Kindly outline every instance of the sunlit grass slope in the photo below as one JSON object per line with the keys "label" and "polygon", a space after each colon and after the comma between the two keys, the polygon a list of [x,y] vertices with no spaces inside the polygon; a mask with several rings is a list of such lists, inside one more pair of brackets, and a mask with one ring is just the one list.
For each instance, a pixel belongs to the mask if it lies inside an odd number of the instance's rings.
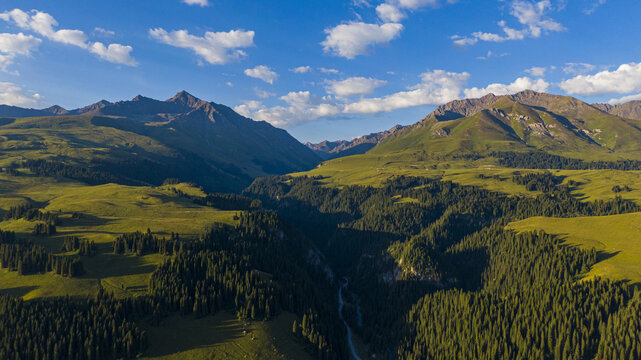
{"label": "sunlit grass slope", "polygon": [[[186,184],[158,187],[137,187],[112,184],[89,186],[76,182],[25,176],[8,176],[3,173],[0,177],[0,207],[2,214],[12,206],[21,203],[30,203],[51,212],[61,212],[57,233],[50,237],[39,237],[30,235],[36,222],[21,220],[0,221],[0,229],[15,231],[19,237],[28,239],[44,246],[52,253],[60,253],[64,236],[76,236],[97,242],[97,256],[81,258],[87,274],[79,278],[67,279],[52,274],[21,276],[14,272],[0,270],[0,289],[29,299],[39,297],[93,294],[97,288],[98,283],[120,295],[133,295],[145,292],[150,274],[163,259],[161,255],[125,256],[112,254],[112,241],[122,233],[151,230],[160,236],[169,236],[173,231],[185,238],[195,238],[215,222],[232,223],[237,211],[222,211],[197,205],[187,198],[179,196],[173,189],[196,196],[204,195],[202,191]],[[73,218],[74,213],[81,214],[79,218]]]}
{"label": "sunlit grass slope", "polygon": [[[377,157],[369,155],[358,155],[333,160],[325,163],[308,172],[292,174],[296,176],[324,176],[323,181],[331,186],[360,185],[380,186],[384,181],[395,176],[404,175],[434,178],[453,182],[463,185],[472,185],[507,194],[536,195],[536,192],[527,191],[524,186],[516,184],[511,180],[515,173],[542,172],[542,170],[518,169],[507,169],[488,164],[483,160],[476,164],[453,162],[445,165],[432,166],[429,162],[409,161],[391,161],[383,162]],[[588,201],[612,199],[616,194],[611,190],[615,185],[628,186],[631,191],[617,193],[625,199],[635,200],[641,204],[641,171],[593,170],[549,170],[552,174],[563,177],[565,183],[572,181],[578,184],[573,187],[572,193],[579,198]]]}
{"label": "sunlit grass slope", "polygon": [[597,276],[617,280],[627,280],[636,284],[641,284],[641,212],[621,215],[594,217],[562,218],[556,218],[534,217],[509,224],[508,228],[520,231],[542,230],[548,233],[557,235],[569,245],[576,246],[586,249],[594,248],[599,252],[598,263],[589,271],[588,278]]}
{"label": "sunlit grass slope", "polygon": [[266,322],[255,322],[241,321],[228,312],[222,311],[213,316],[209,316],[199,319],[189,317],[173,316],[164,320],[160,326],[145,326],[149,339],[149,347],[142,359],[169,360],[242,359],[282,359],[303,360],[312,358],[304,349],[303,343],[294,338],[291,333],[292,324],[296,316],[289,313],[283,313],[274,319]]}

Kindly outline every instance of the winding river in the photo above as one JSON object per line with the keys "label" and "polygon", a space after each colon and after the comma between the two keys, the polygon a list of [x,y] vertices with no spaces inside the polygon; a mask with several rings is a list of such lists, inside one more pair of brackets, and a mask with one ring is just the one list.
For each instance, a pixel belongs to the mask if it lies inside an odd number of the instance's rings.
{"label": "winding river", "polygon": [[343,317],[342,311],[344,304],[342,297],[342,293],[343,289],[347,286],[348,282],[346,279],[339,288],[338,293],[338,311],[340,319],[342,320],[347,330],[347,338],[350,349],[352,355],[355,360],[361,360],[356,351],[355,347],[353,343],[352,334],[352,330],[348,324]]}

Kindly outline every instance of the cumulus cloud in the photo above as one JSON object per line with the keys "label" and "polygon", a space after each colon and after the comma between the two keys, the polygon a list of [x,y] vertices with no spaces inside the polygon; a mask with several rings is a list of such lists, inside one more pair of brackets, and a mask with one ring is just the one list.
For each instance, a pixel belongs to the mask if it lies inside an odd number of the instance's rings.
{"label": "cumulus cloud", "polygon": [[100,42],[94,42],[90,48],[90,52],[96,54],[103,59],[110,62],[115,63],[123,64],[136,67],[137,63],[130,54],[134,49],[130,46],[126,46],[119,44],[110,44],[107,46]]}
{"label": "cumulus cloud", "polygon": [[469,74],[465,72],[461,73],[449,72],[441,70],[435,70],[421,74],[421,83],[411,87],[406,91],[399,92],[379,98],[367,98],[345,106],[345,113],[359,114],[376,113],[423,105],[439,105],[459,98],[462,88],[469,78]]}
{"label": "cumulus cloud", "polygon": [[382,21],[387,22],[391,22],[395,23],[399,22],[407,17],[400,9],[393,5],[387,3],[383,3],[376,7],[376,12],[378,16]]}
{"label": "cumulus cloud", "polygon": [[41,40],[31,35],[26,35],[22,33],[15,34],[5,33],[0,33],[0,52],[10,54],[30,55],[33,49],[37,48],[41,42]]}
{"label": "cumulus cloud", "polygon": [[507,25],[507,22],[503,20],[498,22],[498,26],[502,29],[502,34],[478,31],[473,33],[469,36],[464,37],[457,35],[452,36],[453,44],[461,46],[473,45],[480,41],[493,42],[501,42],[511,40],[522,40],[528,37],[535,38],[539,38],[543,33],[558,32],[566,30],[564,26],[545,15],[553,9],[550,0],[544,0],[536,2],[520,0],[514,0],[511,4],[510,14],[524,27],[521,29],[515,29]]}
{"label": "cumulus cloud", "polygon": [[338,99],[331,96],[320,97],[314,96],[308,91],[291,92],[279,99],[288,105],[284,106],[267,107],[259,102],[246,102],[234,109],[245,116],[268,122],[276,126],[288,126],[303,122],[315,120],[322,117],[347,115],[352,114],[370,114],[423,105],[438,105],[458,98],[464,85],[469,77],[468,73],[458,73],[435,70],[421,74],[421,82],[403,91],[381,97],[369,98],[362,98],[354,102]]}
{"label": "cumulus cloud", "polygon": [[547,67],[533,67],[529,69],[524,70],[526,71],[525,72],[535,77],[543,77],[548,69]]}
{"label": "cumulus cloud", "polygon": [[599,95],[612,93],[625,94],[641,91],[641,63],[631,63],[621,65],[614,71],[605,70],[592,75],[578,75],[575,77],[564,81],[559,84],[559,87],[568,94],[587,95]]}
{"label": "cumulus cloud", "polygon": [[28,107],[32,108],[42,106],[44,99],[39,94],[35,93],[29,94],[23,90],[20,86],[9,82],[0,82],[0,104],[24,107]]}
{"label": "cumulus cloud", "polygon": [[326,89],[328,93],[341,97],[346,97],[356,95],[370,94],[377,88],[386,84],[387,81],[372,78],[358,77],[352,77],[347,79],[339,81],[327,81],[328,85]]}
{"label": "cumulus cloud", "polygon": [[99,56],[100,58],[109,62],[134,66],[138,63],[131,56],[132,47],[119,44],[110,44],[107,46],[99,42],[91,43],[86,35],[83,31],[74,29],[54,29],[59,25],[54,17],[47,13],[36,10],[32,10],[28,13],[18,9],[0,13],[0,19],[13,23],[23,29],[32,31],[48,39],[59,43],[71,45],[84,49]]}
{"label": "cumulus cloud", "polygon": [[403,29],[403,25],[399,23],[371,24],[360,22],[349,22],[351,23],[342,24],[332,28],[324,29],[327,36],[325,40],[321,43],[325,52],[331,54],[349,59],[353,59],[357,56],[367,54],[371,47],[375,45],[382,45],[387,44],[394,39],[398,37]]}
{"label": "cumulus cloud", "polygon": [[250,47],[254,45],[253,39],[255,34],[254,31],[234,30],[227,32],[208,32],[202,37],[189,34],[187,30],[179,30],[168,32],[162,28],[149,29],[151,37],[165,44],[180,48],[190,49],[201,58],[210,64],[225,64],[231,61],[245,57],[246,53],[238,48]]}
{"label": "cumulus cloud", "polygon": [[609,104],[613,105],[620,104],[628,102],[637,100],[641,100],[641,93],[638,94],[630,95],[619,98],[614,98],[608,101]]}
{"label": "cumulus cloud", "polygon": [[[9,72],[9,68],[14,62],[15,57],[19,55],[30,55],[33,50],[38,47],[41,42],[41,40],[31,35],[26,35],[22,33],[15,34],[5,33],[0,33],[0,71]],[[16,72],[10,72],[16,75],[19,74]]]}
{"label": "cumulus cloud", "polygon": [[312,69],[310,66],[300,66],[289,70],[295,73],[307,73],[313,70]]}
{"label": "cumulus cloud", "polygon": [[272,84],[278,79],[279,75],[275,72],[271,70],[268,66],[263,65],[259,65],[251,69],[247,69],[244,71],[245,75],[262,80],[270,84]]}
{"label": "cumulus cloud", "polygon": [[208,0],[182,0],[183,3],[190,5],[197,5],[203,7],[209,6],[209,4]]}
{"label": "cumulus cloud", "polygon": [[475,87],[464,90],[465,98],[478,98],[491,93],[495,95],[507,95],[516,93],[525,90],[531,90],[539,92],[546,92],[550,84],[542,79],[538,79],[534,80],[528,77],[520,77],[510,84],[493,83],[484,88],[479,88]]}

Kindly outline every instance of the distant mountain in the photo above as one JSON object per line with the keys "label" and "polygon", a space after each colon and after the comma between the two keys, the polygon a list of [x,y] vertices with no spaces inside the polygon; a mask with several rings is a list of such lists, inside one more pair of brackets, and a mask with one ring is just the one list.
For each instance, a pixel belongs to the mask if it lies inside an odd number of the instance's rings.
{"label": "distant mountain", "polygon": [[603,111],[613,115],[628,119],[641,120],[641,100],[636,100],[625,103],[614,105],[598,103],[592,105],[597,108]]}
{"label": "distant mountain", "polygon": [[434,153],[509,151],[514,150],[542,150],[559,153],[571,153],[579,155],[624,153],[641,151],[641,131],[637,122],[610,114],[572,97],[547,94],[527,90],[513,95],[497,96],[490,94],[478,99],[469,99],[453,101],[441,106],[417,123],[393,134],[369,153],[378,154],[408,151]]}
{"label": "distant mountain", "polygon": [[307,170],[315,166],[321,160],[313,152],[295,139],[284,130],[276,128],[265,122],[254,121],[240,115],[226,106],[198,99],[183,90],[165,102],[137,95],[133,100],[113,102],[102,101],[76,110],[67,111],[59,107],[38,110],[9,107],[0,108],[5,118],[30,117],[1,123],[0,130],[0,148],[4,149],[0,158],[50,159],[117,173],[122,178],[146,183],[157,184],[170,177],[196,182],[211,191],[240,191],[256,177]]}
{"label": "distant mountain", "polygon": [[320,157],[325,160],[326,160],[353,155],[362,154],[368,151],[377,145],[381,141],[400,130],[405,126],[397,125],[390,129],[382,132],[368,134],[351,140],[327,141],[328,140],[318,143],[312,143],[308,142],[304,144],[311,149]]}
{"label": "distant mountain", "polygon": [[98,110],[112,104],[106,100],[102,100],[97,103],[73,110],[67,110],[60,106],[56,105],[43,109],[29,109],[6,105],[0,105],[0,117],[19,118],[30,117],[51,116],[74,115],[78,115]]}

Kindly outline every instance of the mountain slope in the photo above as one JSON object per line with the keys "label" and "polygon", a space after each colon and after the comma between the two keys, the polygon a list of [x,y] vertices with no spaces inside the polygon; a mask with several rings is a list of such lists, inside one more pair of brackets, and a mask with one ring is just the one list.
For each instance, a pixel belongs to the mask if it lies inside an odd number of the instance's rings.
{"label": "mountain slope", "polygon": [[615,153],[623,154],[641,151],[641,131],[633,122],[604,112],[575,98],[538,93],[531,91],[524,91],[513,95],[503,96],[488,95],[478,99],[458,100],[441,106],[418,123],[391,136],[371,152],[377,154],[404,151],[426,151],[434,153],[477,152],[484,152],[514,150],[543,150],[556,153],[587,154],[591,153],[610,154]]}
{"label": "mountain slope", "polygon": [[317,164],[319,157],[283,130],[275,128],[266,122],[257,122],[241,116],[228,107],[200,100],[183,91],[167,101],[160,101],[139,96],[129,101],[120,101],[112,104],[105,101],[57,116],[5,119],[0,128],[0,147],[3,151],[0,160],[4,165],[15,161],[47,159],[114,175],[120,182],[131,183],[159,184],[168,176],[195,182],[212,191],[240,191],[256,177],[310,169]]}

